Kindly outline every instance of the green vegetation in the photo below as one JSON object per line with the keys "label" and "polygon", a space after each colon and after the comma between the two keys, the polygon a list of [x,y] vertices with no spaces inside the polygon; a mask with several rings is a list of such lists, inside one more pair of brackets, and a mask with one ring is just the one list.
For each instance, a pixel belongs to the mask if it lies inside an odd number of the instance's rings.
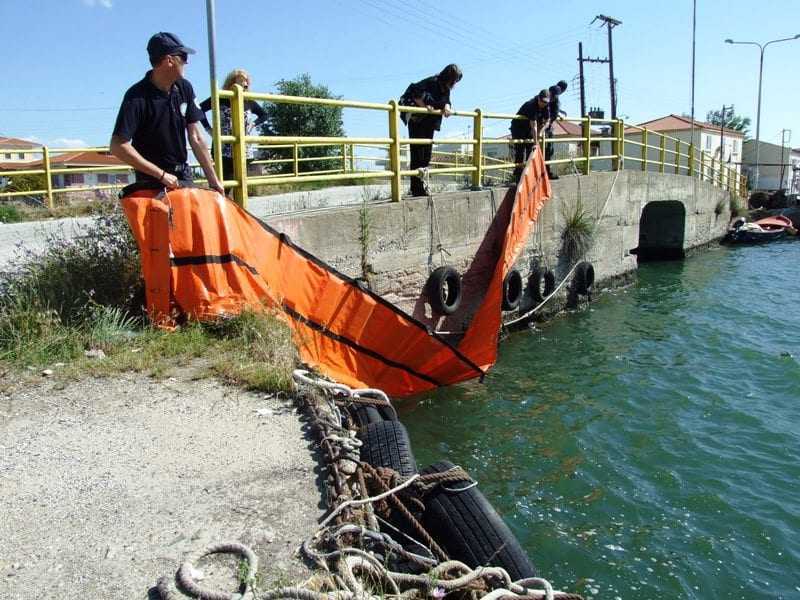
{"label": "green vegetation", "polygon": [[23,217],[18,208],[12,204],[4,203],[0,205],[0,222],[5,223],[13,223],[22,221]]}
{"label": "green vegetation", "polygon": [[372,271],[372,267],[369,261],[369,249],[371,241],[371,224],[368,203],[372,200],[378,199],[376,195],[371,193],[369,187],[365,186],[361,189],[362,197],[362,204],[359,211],[359,238],[361,253],[361,265],[362,277],[369,289],[372,289],[370,278]]}
{"label": "green vegetation", "polygon": [[579,199],[572,213],[564,213],[565,225],[561,236],[562,242],[562,253],[567,258],[570,263],[575,263],[583,257],[590,248],[593,240],[594,228],[591,213],[583,207],[582,203]]}
{"label": "green vegetation", "polygon": [[[9,368],[44,367],[65,363],[57,372],[67,377],[85,374],[103,375],[132,370],[163,377],[174,368],[202,366],[202,374],[213,374],[248,388],[266,391],[290,390],[291,372],[298,360],[288,327],[274,315],[267,312],[250,312],[208,323],[189,323],[172,332],[152,328],[147,323],[143,310],[143,286],[139,275],[138,252],[124,216],[116,205],[99,217],[83,236],[67,239],[62,235],[51,235],[44,251],[37,253],[22,251],[17,261],[20,266],[0,279],[0,363]],[[100,350],[105,358],[95,358]]]}
{"label": "green vegetation", "polygon": [[707,122],[717,126],[723,126],[728,129],[740,132],[749,140],[749,128],[752,120],[748,117],[743,117],[732,112],[733,108],[731,106],[731,112],[725,111],[725,117],[724,124],[721,110],[713,110],[708,112],[706,118]]}
{"label": "green vegetation", "polygon": [[[291,136],[311,136],[340,137],[344,135],[342,107],[300,104],[265,103],[264,108],[268,116],[266,123],[262,126],[262,135]],[[342,97],[333,95],[327,86],[313,83],[309,74],[304,73],[291,80],[281,80],[276,83],[277,94],[284,95],[331,99],[338,99]],[[341,146],[318,146],[300,149],[300,158],[339,156],[341,152]],[[333,169],[340,166],[335,160],[301,162],[298,167],[301,172]],[[279,158],[288,158],[287,150],[265,150],[262,158],[268,159]],[[276,173],[292,172],[292,163],[285,163],[270,170]]]}
{"label": "green vegetation", "polygon": [[8,184],[3,190],[5,192],[16,192],[37,191],[46,190],[46,179],[44,174],[30,174],[26,175],[12,175]]}

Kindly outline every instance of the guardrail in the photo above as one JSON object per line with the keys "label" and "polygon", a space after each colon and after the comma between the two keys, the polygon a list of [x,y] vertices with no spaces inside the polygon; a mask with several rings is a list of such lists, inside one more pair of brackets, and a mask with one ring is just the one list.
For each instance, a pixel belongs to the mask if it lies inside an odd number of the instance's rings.
{"label": "guardrail", "polygon": [[[224,188],[233,190],[234,199],[242,206],[247,206],[250,186],[310,182],[320,182],[388,180],[391,187],[391,198],[398,202],[402,196],[402,178],[419,173],[404,166],[401,150],[417,144],[438,145],[450,144],[471,148],[467,154],[454,153],[454,161],[433,160],[428,172],[431,177],[462,174],[468,176],[473,188],[480,188],[484,182],[502,180],[494,171],[507,175],[518,165],[510,160],[487,156],[484,151],[488,146],[530,143],[535,140],[484,137],[484,121],[524,119],[518,115],[475,111],[454,111],[451,116],[472,119],[472,138],[437,139],[405,138],[400,135],[400,113],[431,114],[424,108],[399,105],[395,100],[383,103],[288,96],[249,92],[236,85],[233,90],[215,90],[212,94],[212,106],[218,108],[220,98],[228,98],[231,102],[233,130],[230,135],[221,135],[218,110],[214,110],[212,134],[217,174],[222,177],[221,144],[233,145],[233,179],[223,181]],[[564,144],[573,145],[573,152],[559,152],[562,157],[546,161],[548,165],[570,164],[584,174],[600,170],[618,170],[636,162],[642,171],[670,172],[696,177],[728,190],[736,196],[747,197],[746,177],[683,140],[634,125],[627,125],[620,119],[585,118],[564,120],[580,127],[580,136],[543,138],[538,141],[543,150],[551,144],[564,150]],[[265,101],[274,103],[318,105],[386,113],[388,135],[381,137],[264,136],[245,134],[244,100]],[[101,190],[120,189],[121,183],[86,186],[53,186],[55,175],[77,173],[76,167],[52,168],[58,153],[81,151],[109,152],[105,147],[82,149],[52,149],[43,146],[40,150],[3,150],[9,152],[40,153],[42,168],[0,171],[0,179],[22,175],[43,175],[45,184],[43,189],[19,191],[0,191],[0,199],[22,196],[46,196],[48,207],[53,208],[55,194]],[[271,150],[290,150],[286,157],[254,160],[252,164],[271,167],[292,165],[289,172],[248,175],[247,147],[250,143]],[[80,167],[80,173],[133,172],[127,166]],[[327,156],[302,156],[303,148],[338,147],[339,153]],[[377,148],[387,153],[385,157],[357,155],[356,148]],[[308,162],[329,163],[329,168],[305,171],[300,167]]]}

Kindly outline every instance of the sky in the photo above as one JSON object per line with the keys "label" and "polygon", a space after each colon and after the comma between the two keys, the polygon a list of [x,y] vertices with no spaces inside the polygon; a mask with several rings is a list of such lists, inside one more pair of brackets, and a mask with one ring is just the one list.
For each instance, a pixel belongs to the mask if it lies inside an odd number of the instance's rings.
{"label": "sky", "polygon": [[[254,92],[273,92],[279,79],[290,79],[304,72],[344,99],[383,102],[400,96],[408,84],[433,74],[452,61],[461,65],[465,77],[451,93],[455,109],[512,113],[538,90],[564,78],[570,85],[561,103],[571,117],[579,114],[577,44],[583,42],[585,55],[604,58],[608,54],[606,31],[593,18],[600,13],[623,21],[613,32],[614,71],[618,82],[618,115],[633,123],[691,111],[692,0],[657,2],[637,0],[561,0],[557,2],[449,0],[296,0],[290,3],[271,0],[217,0],[217,76],[220,82],[228,71],[239,66],[251,72]],[[186,73],[200,101],[209,95],[209,58],[205,0],[0,0],[0,26],[3,30],[5,83],[0,89],[0,135],[29,139],[56,147],[107,145],[123,92],[149,69],[145,47],[149,37],[157,31],[172,31],[199,53],[191,57]],[[707,111],[733,104],[737,113],[752,118],[751,135],[755,136],[759,57],[758,47],[725,44],[723,39],[764,42],[800,33],[800,0],[769,0],[758,5],[744,0],[697,0],[696,117],[704,120]],[[793,130],[792,146],[800,148],[800,80],[797,70],[800,40],[769,45],[764,56],[761,140],[780,144],[782,128]],[[347,135],[383,137],[387,134],[386,114],[347,109],[344,116]],[[610,113],[608,67],[603,64],[586,64],[587,106],[598,106]],[[468,134],[471,119],[451,117],[444,126],[443,136]],[[491,120],[487,135],[505,135],[508,123]]]}

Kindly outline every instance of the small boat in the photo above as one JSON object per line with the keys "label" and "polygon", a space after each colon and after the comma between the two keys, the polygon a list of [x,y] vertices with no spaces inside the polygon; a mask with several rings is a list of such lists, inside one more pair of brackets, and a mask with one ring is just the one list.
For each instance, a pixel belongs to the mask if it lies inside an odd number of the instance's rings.
{"label": "small boat", "polygon": [[780,229],[789,230],[793,228],[793,222],[787,217],[782,215],[773,216],[764,218],[754,221],[754,223],[764,229],[771,230],[769,231]]}
{"label": "small boat", "polygon": [[744,217],[738,217],[731,223],[724,241],[732,243],[738,243],[749,244],[770,242],[784,237],[792,226],[791,222],[788,218],[781,216],[769,217],[753,222],[747,222]]}

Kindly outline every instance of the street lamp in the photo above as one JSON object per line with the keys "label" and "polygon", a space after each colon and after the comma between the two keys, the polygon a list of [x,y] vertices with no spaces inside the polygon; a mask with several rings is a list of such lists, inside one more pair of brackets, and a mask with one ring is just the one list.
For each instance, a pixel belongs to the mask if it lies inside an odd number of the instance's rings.
{"label": "street lamp", "polygon": [[777,39],[769,41],[763,44],[749,41],[744,42],[740,41],[735,41],[729,38],[725,40],[725,43],[731,44],[754,45],[759,47],[760,51],[759,83],[758,88],[757,114],[756,135],[756,156],[754,189],[757,190],[759,185],[759,170],[760,148],[760,122],[761,100],[762,78],[763,70],[764,52],[767,46],[774,43],[793,40],[800,39],[800,33],[792,37]]}

